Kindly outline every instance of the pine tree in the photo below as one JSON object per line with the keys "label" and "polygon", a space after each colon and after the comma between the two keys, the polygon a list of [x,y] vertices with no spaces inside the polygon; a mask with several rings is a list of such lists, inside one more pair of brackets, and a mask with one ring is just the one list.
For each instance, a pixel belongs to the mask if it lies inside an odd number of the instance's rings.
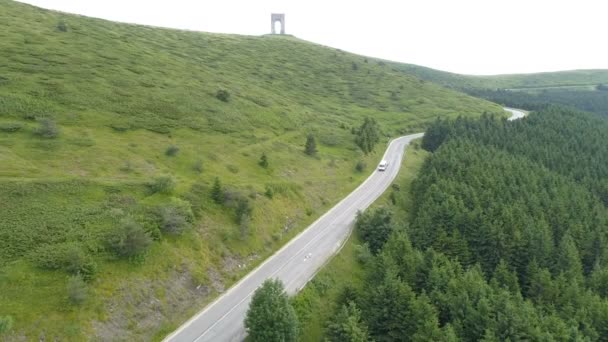
{"label": "pine tree", "polygon": [[307,139],[305,145],[305,153],[308,155],[315,155],[317,152],[316,144],[314,136],[311,134],[310,133],[307,137]]}
{"label": "pine tree", "polygon": [[286,341],[284,342],[296,341],[298,336],[298,322],[296,314],[290,303],[281,281],[277,279],[272,280],[268,279],[254,292],[245,320],[245,326],[247,330],[249,340],[255,342],[273,342]]}
{"label": "pine tree", "polygon": [[213,184],[211,192],[211,197],[215,203],[220,204],[222,204],[224,199],[223,189],[220,181],[218,177],[216,177]]}
{"label": "pine tree", "polygon": [[353,342],[367,342],[369,339],[368,333],[366,325],[362,321],[361,316],[361,312],[353,302],[351,301],[341,307],[338,313],[329,324],[327,330],[327,340],[330,341],[340,342],[344,341]]}

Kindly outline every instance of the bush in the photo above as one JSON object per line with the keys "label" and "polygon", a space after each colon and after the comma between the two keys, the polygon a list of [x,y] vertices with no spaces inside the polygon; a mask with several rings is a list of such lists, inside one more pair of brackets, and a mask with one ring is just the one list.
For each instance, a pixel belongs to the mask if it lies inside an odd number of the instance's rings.
{"label": "bush", "polygon": [[245,217],[250,217],[253,209],[250,204],[249,200],[245,197],[241,197],[237,200],[237,204],[236,208],[235,213],[236,222],[240,224],[242,223]]}
{"label": "bush", "polygon": [[203,172],[203,163],[200,159],[196,161],[193,166],[193,170],[199,174]]}
{"label": "bush", "polygon": [[366,164],[362,161],[358,161],[355,167],[356,171],[359,172],[363,172],[365,170],[366,166]]}
{"label": "bush", "polygon": [[159,209],[160,223],[160,228],[163,233],[174,235],[179,235],[189,228],[194,219],[191,207],[189,203],[175,198],[172,204],[164,206]]}
{"label": "bush", "polygon": [[11,316],[0,316],[0,335],[9,331],[10,331],[13,325],[13,320]]}
{"label": "bush", "polygon": [[66,23],[62,20],[58,22],[57,26],[57,30],[61,32],[66,32],[68,31],[68,27]]}
{"label": "bush", "polygon": [[130,218],[127,218],[122,220],[116,228],[111,233],[108,237],[107,241],[110,248],[117,256],[126,258],[136,256],[144,253],[151,244],[152,240],[148,233],[144,230],[142,226]]}
{"label": "bush", "polygon": [[59,130],[56,124],[52,119],[48,118],[43,118],[38,121],[39,125],[34,131],[35,134],[44,138],[56,138],[59,134]]}
{"label": "bush", "polygon": [[365,243],[361,245],[355,245],[354,248],[355,257],[358,262],[363,265],[365,265],[371,261],[373,257],[372,253],[371,252],[367,243]]}
{"label": "bush", "polygon": [[81,276],[77,275],[75,276],[71,276],[68,281],[67,285],[67,289],[68,299],[71,304],[75,305],[79,305],[83,303],[87,299],[88,295],[86,284]]}
{"label": "bush", "polygon": [[261,167],[266,168],[268,168],[269,165],[267,155],[264,153],[263,152],[258,163]]}
{"label": "bush", "polygon": [[9,133],[16,132],[22,129],[23,127],[23,125],[19,123],[2,123],[4,124],[0,124],[0,131]]}
{"label": "bush", "polygon": [[87,253],[77,243],[64,243],[62,244],[47,245],[37,249],[32,255],[31,259],[35,266],[43,269],[62,270],[74,275],[81,275],[85,280],[89,280],[93,278],[97,270],[97,265]]}
{"label": "bush", "polygon": [[230,98],[230,94],[227,90],[221,89],[219,90],[218,90],[216,94],[216,98],[224,102],[228,102]]}
{"label": "bush", "polygon": [[178,146],[172,145],[166,149],[165,154],[168,156],[173,156],[177,155],[180,150]]}
{"label": "bush", "polygon": [[272,188],[268,186],[267,185],[266,190],[264,194],[267,198],[272,199],[274,195],[274,192]]}
{"label": "bush", "polygon": [[239,170],[238,166],[234,165],[227,165],[226,167],[231,173],[235,173],[235,174],[239,172]]}
{"label": "bush", "polygon": [[172,193],[176,186],[175,182],[173,178],[169,176],[161,176],[156,178],[153,182],[149,184],[149,187],[152,193],[159,193],[168,194]]}

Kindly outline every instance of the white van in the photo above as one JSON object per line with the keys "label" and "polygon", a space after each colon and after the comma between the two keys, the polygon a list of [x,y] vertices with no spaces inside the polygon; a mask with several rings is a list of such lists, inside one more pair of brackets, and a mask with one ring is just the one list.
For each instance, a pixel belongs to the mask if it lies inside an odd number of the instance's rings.
{"label": "white van", "polygon": [[387,168],[389,163],[387,162],[389,161],[383,160],[382,160],[379,165],[378,168],[379,171],[385,171]]}

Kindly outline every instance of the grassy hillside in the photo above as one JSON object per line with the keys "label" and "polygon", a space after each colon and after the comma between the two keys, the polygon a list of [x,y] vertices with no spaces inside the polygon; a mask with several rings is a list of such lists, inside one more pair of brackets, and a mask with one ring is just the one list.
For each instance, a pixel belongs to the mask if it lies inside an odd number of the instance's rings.
{"label": "grassy hillside", "polygon": [[423,79],[452,88],[459,89],[479,88],[486,89],[531,89],[568,88],[579,89],[594,88],[599,84],[603,84],[608,83],[608,70],[578,70],[524,74],[482,76],[462,75],[411,64],[403,64],[395,63],[396,68]]}
{"label": "grassy hillside", "polygon": [[[373,168],[390,136],[424,129],[436,116],[479,115],[484,112],[501,112],[496,105],[419,80],[385,64],[285,36],[250,37],[171,30],[123,24],[44,10],[10,1],[0,0],[0,320],[10,315],[15,324],[1,339],[81,340],[86,336],[101,340],[146,340],[162,338],[358,185]],[[375,151],[365,156],[354,143],[354,132],[367,116],[375,119],[384,132]],[[318,152],[314,157],[302,153],[307,134],[315,136]],[[217,176],[223,187],[214,201],[212,187]],[[268,157],[268,168],[258,165],[262,153]],[[361,173],[355,169],[357,163],[369,165]],[[141,253],[126,253],[134,246],[141,246]]]}

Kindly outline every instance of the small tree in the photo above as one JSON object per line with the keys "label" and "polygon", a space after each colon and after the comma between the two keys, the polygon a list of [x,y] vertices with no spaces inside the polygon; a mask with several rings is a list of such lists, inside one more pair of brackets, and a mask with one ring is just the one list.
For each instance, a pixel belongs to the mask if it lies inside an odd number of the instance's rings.
{"label": "small tree", "polygon": [[193,170],[199,174],[203,172],[203,163],[200,159],[196,161],[193,166]]}
{"label": "small tree", "polygon": [[362,161],[358,161],[355,167],[356,171],[359,172],[363,172],[366,166],[366,164]]}
{"label": "small tree", "polygon": [[111,249],[120,257],[131,257],[142,254],[151,245],[152,240],[148,233],[144,230],[142,226],[130,218],[127,218],[122,220],[117,227],[108,238],[108,242]]}
{"label": "small tree", "polygon": [[56,124],[52,119],[48,118],[43,118],[39,120],[39,126],[35,129],[34,133],[44,138],[49,138],[49,139],[58,137],[59,131],[59,130]]}
{"label": "small tree", "polygon": [[87,298],[87,289],[86,284],[83,279],[79,274],[75,276],[71,276],[68,281],[67,286],[67,290],[68,298],[71,304],[75,305],[79,305],[83,303]]}
{"label": "small tree", "polygon": [[11,316],[0,316],[0,335],[7,332],[12,329],[13,324],[13,320]]}
{"label": "small tree", "polygon": [[247,314],[245,321],[245,325],[250,340],[254,342],[261,341],[265,342],[274,341],[296,341],[298,336],[298,322],[296,314],[288,299],[281,281],[277,279],[272,280],[268,279],[254,292]]}
{"label": "small tree", "polygon": [[222,186],[218,177],[216,177],[213,184],[211,192],[211,197],[215,203],[220,204],[222,204],[224,199],[224,195],[223,191]]}
{"label": "small tree", "polygon": [[305,153],[308,155],[315,155],[317,152],[316,144],[314,136],[311,134],[310,133],[307,137],[307,139],[305,145]]}
{"label": "small tree", "polygon": [[258,163],[261,167],[266,168],[269,166],[268,159],[267,160],[267,155],[264,153],[263,152],[260,158],[260,161]]}

